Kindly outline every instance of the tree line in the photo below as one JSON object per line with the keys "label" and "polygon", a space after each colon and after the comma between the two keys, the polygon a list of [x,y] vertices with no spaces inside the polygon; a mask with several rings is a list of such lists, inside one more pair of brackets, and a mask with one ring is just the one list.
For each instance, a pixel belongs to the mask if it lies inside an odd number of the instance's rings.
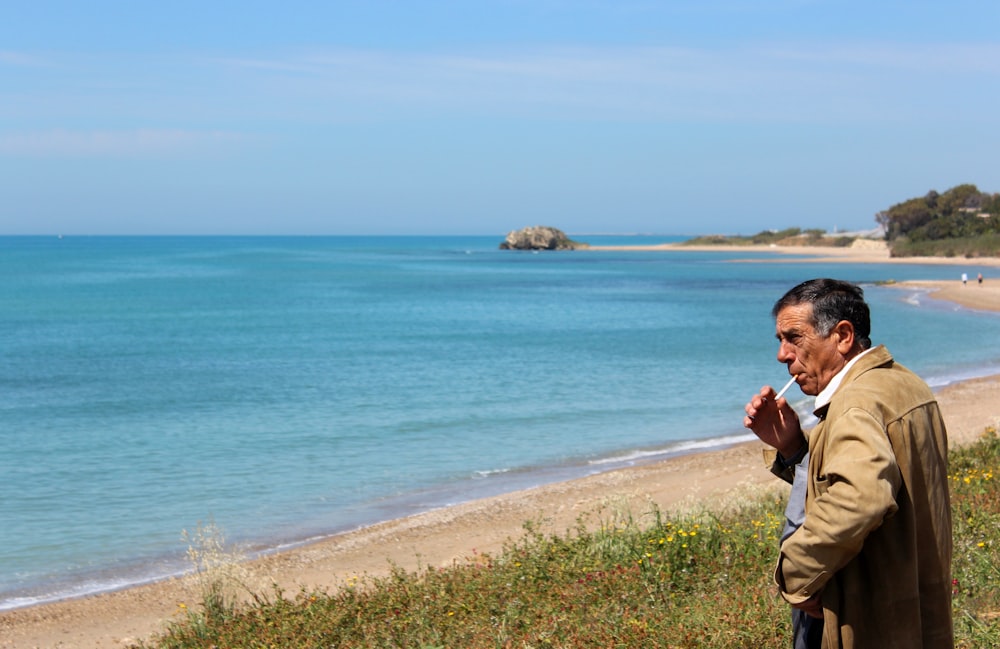
{"label": "tree line", "polygon": [[982,192],[973,184],[961,184],[942,193],[932,190],[924,196],[903,201],[876,215],[876,221],[884,228],[886,239],[891,242],[904,237],[914,241],[946,239],[980,235],[1000,230],[1000,194]]}
{"label": "tree line", "polygon": [[962,184],[941,193],[932,190],[922,197],[908,199],[878,213],[875,219],[884,230],[886,239],[894,256],[926,255],[969,256],[993,256],[1000,253],[1000,194],[981,192],[974,184]]}

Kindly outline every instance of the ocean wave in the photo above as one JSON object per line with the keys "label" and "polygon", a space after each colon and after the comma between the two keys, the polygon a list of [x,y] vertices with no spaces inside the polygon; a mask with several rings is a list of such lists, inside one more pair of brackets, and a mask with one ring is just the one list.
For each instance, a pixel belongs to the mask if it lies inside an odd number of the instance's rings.
{"label": "ocean wave", "polygon": [[0,595],[0,611],[4,611],[78,598],[141,586],[184,574],[185,570],[175,569],[161,572],[130,576],[126,575],[110,576],[106,578],[88,579],[76,582],[60,582],[57,587],[41,585],[26,586],[7,594]]}
{"label": "ocean wave", "polygon": [[751,434],[743,434],[722,436],[697,440],[688,440],[672,443],[660,448],[633,450],[623,453],[588,461],[588,465],[594,466],[617,465],[627,465],[642,461],[651,461],[698,451],[721,448],[756,439],[756,435]]}

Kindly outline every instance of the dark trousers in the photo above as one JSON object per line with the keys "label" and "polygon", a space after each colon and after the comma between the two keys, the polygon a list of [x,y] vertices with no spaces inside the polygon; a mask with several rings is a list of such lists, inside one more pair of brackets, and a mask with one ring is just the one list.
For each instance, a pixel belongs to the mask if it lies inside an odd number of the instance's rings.
{"label": "dark trousers", "polygon": [[794,649],[821,649],[824,623],[822,619],[814,618],[802,611],[797,609],[792,609],[793,636],[794,640],[793,645]]}

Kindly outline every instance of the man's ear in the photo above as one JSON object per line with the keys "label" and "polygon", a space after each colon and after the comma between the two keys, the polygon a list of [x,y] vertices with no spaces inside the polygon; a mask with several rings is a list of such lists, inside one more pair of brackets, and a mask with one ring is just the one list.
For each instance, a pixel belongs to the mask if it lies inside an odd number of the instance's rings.
{"label": "man's ear", "polygon": [[840,320],[834,327],[831,333],[838,335],[838,352],[846,355],[855,347],[855,334],[853,324],[846,320]]}

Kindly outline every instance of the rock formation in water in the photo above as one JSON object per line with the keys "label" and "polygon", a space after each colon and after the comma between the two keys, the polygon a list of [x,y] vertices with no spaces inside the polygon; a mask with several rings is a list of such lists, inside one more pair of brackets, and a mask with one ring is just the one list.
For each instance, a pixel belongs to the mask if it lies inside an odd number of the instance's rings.
{"label": "rock formation in water", "polygon": [[572,250],[587,247],[587,244],[576,242],[570,239],[565,233],[558,229],[546,226],[534,226],[512,231],[506,235],[505,241],[500,244],[500,249],[513,250]]}

